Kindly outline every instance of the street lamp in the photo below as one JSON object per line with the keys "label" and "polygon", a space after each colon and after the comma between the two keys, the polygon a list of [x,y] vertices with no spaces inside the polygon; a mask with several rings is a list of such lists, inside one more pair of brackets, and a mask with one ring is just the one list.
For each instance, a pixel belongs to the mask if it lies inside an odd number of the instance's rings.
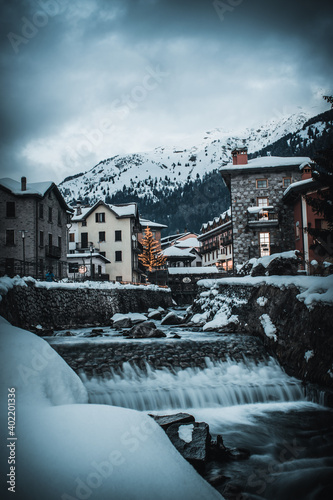
{"label": "street lamp", "polygon": [[25,230],[22,230],[18,232],[21,232],[22,239],[22,243],[23,261],[23,274],[25,277],[26,271],[25,254],[25,233],[29,232]]}
{"label": "street lamp", "polygon": [[89,249],[90,251],[90,279],[94,279],[93,278],[92,274],[93,276],[92,260],[92,256],[94,248],[91,244]]}

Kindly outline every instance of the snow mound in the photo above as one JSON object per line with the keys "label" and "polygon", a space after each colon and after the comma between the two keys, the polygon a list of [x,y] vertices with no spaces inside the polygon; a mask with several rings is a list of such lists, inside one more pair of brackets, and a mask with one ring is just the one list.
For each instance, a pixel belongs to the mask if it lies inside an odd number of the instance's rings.
{"label": "snow mound", "polygon": [[27,286],[26,282],[21,278],[18,276],[11,278],[7,277],[9,276],[5,276],[0,278],[0,301],[2,300],[2,296],[7,294],[9,290],[13,288],[15,286]]}
{"label": "snow mound", "polygon": [[[38,500],[73,500],[93,498],[100,500],[157,500],[181,500],[222,499],[221,495],[200,477],[193,468],[176,450],[165,433],[152,418],[138,411],[104,405],[76,404],[87,402],[87,393],[80,379],[58,354],[42,339],[31,333],[12,326],[2,318],[0,322],[1,362],[1,409],[7,409],[7,388],[15,388],[17,419],[16,423],[17,439],[15,465],[17,476],[15,500],[33,499]],[[1,411],[1,429],[7,429],[7,412]],[[9,451],[2,446],[1,459],[6,464]]]}
{"label": "snow mound", "polygon": [[259,318],[261,323],[264,330],[265,335],[269,338],[271,338],[275,341],[277,341],[277,337],[276,333],[277,331],[268,314],[264,314]]}

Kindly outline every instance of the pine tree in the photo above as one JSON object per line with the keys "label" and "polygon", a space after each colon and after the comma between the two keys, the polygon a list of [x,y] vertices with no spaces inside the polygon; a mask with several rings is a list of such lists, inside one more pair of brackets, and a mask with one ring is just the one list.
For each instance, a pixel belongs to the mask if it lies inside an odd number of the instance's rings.
{"label": "pine tree", "polygon": [[142,242],[143,248],[143,252],[137,256],[140,261],[147,270],[147,271],[151,272],[155,269],[159,268],[165,264],[166,258],[160,250],[158,241],[154,238],[152,233],[148,225],[145,230],[145,234],[144,238]]}

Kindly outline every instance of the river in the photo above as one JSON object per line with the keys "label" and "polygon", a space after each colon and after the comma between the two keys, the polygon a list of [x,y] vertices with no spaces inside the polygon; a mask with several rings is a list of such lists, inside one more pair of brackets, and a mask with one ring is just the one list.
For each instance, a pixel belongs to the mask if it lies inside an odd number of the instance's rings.
{"label": "river", "polygon": [[[198,366],[191,360],[191,366],[183,367],[157,366],[149,361],[149,356],[139,363],[128,362],[117,364],[101,374],[86,373],[84,366],[78,371],[88,391],[90,403],[121,406],[159,415],[182,411],[192,414],[196,420],[208,422],[212,438],[221,433],[225,446],[232,448],[244,448],[250,451],[249,459],[221,463],[210,462],[205,473],[206,478],[212,480],[222,474],[225,478],[215,487],[229,500],[265,499],[270,500],[319,500],[332,498],[333,474],[333,410],[307,400],[301,381],[287,375],[276,361],[265,353],[259,339],[243,335],[194,332],[181,328],[161,327],[157,320],[157,326],[165,330],[169,338],[163,339],[134,341],[119,336],[119,332],[108,330],[102,338],[84,339],[85,330],[77,330],[77,337],[55,337],[47,339],[52,346],[81,344],[81,351],[97,345],[132,345],[134,356],[136,346],[146,342],[151,351],[170,348],[170,342],[187,350],[190,342],[193,350],[198,349]],[[207,342],[221,346],[226,354],[221,361],[204,356],[204,365],[200,356],[201,342]],[[169,340],[175,332],[182,337],[178,340]]]}

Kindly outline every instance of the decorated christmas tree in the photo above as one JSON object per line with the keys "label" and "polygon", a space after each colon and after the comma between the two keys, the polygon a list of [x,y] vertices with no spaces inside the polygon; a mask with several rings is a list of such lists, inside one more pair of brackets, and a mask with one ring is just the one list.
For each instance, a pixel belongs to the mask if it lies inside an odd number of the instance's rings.
{"label": "decorated christmas tree", "polygon": [[142,241],[143,251],[138,257],[140,261],[147,270],[149,272],[159,268],[165,264],[166,258],[161,251],[158,241],[154,239],[153,235],[148,225],[145,230],[145,234]]}

